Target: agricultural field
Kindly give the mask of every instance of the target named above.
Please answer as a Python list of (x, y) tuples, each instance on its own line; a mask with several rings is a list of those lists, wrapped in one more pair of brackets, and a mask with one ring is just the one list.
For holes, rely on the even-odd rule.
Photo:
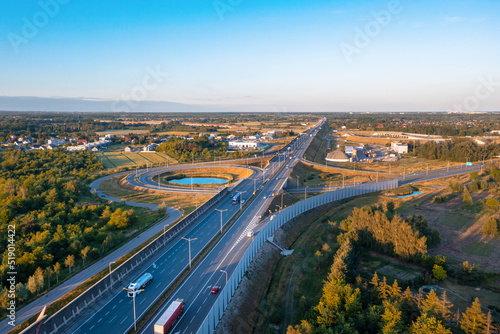
[(134, 167), (136, 166), (157, 165), (159, 164), (166, 165), (168, 160), (168, 164), (176, 164), (178, 161), (164, 153), (160, 152), (131, 152), (109, 151), (105, 151), (103, 152), (96, 152), (95, 154), (102, 162), (105, 168)]
[(150, 132), (149, 130), (129, 129), (122, 129), (118, 130), (109, 130), (100, 132), (96, 132), (97, 135), (102, 136), (106, 135), (107, 134), (112, 134), (116, 136), (126, 135), (133, 134), (149, 134)]

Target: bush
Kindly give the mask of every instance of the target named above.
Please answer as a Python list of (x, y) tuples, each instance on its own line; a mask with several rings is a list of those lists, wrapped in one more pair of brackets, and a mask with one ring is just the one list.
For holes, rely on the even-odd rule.
[(499, 235), (500, 227), (499, 221), (495, 218), (493, 217), (489, 217), (486, 222), (483, 226), (483, 234), (487, 236), (494, 237), (495, 237)]
[(441, 281), (447, 278), (447, 274), (444, 268), (443, 267), (436, 264), (435, 264), (433, 268), (433, 275), (436, 280)]

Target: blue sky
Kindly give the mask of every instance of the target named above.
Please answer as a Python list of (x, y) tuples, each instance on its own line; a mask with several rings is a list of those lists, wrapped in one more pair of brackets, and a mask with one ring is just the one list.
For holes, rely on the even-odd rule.
[[(208, 106), (213, 110), (262, 111), (335, 111), (452, 110), (457, 109), (500, 110), (500, 45), (499, 30), (500, 2), (495, 0), (391, 1), (294, 1), (207, 0), (201, 1), (108, 1), (80, 0), (0, 1), (0, 97), (36, 97), (66, 100), (72, 98), (103, 101), (128, 100), (132, 94), (140, 100), (172, 102)], [(33, 108), (20, 98), (9, 100), (8, 109)], [(143, 111), (134, 103), (129, 103), (127, 108), (116, 108), (116, 104), (108, 109)], [(163, 73), (153, 78), (150, 71)]]

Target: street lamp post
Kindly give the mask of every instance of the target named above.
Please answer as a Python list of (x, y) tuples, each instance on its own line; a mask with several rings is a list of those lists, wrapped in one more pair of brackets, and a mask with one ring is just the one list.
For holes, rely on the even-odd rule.
[(307, 188), (309, 187), (305, 186), (304, 191), (305, 198), (303, 199), (307, 199)]
[(190, 269), (192, 268), (191, 257), (191, 251), (190, 242), (198, 239), (196, 238), (189, 239), (191, 238), (186, 238), (182, 237), (181, 239), (187, 240), (189, 245), (189, 265)]
[(140, 291), (144, 291), (144, 289), (137, 290), (133, 290), (126, 288), (122, 288), (125, 290), (129, 292), (132, 292), (133, 298), (133, 303), (134, 321), (134, 330), (136, 330), (136, 313), (135, 300), (136, 292)]
[(109, 265), (109, 270), (110, 282), (112, 288), (113, 282), (111, 275), (111, 264), (113, 264), (116, 262), (114, 261), (112, 262), (110, 262)]
[(242, 208), (242, 202), (243, 198), (242, 194), (246, 192), (247, 191), (237, 191), (235, 192), (240, 193), (240, 211)]
[(220, 221), (221, 227), (220, 231), (222, 235), (223, 224), (222, 221), (222, 213), (226, 211), (228, 211), (228, 209), (223, 210), (219, 209), (215, 209), (215, 210), (220, 212)]
[(297, 180), (297, 190), (299, 187), (299, 175), (296, 176)]
[(225, 273), (226, 279), (226, 284), (227, 286), (228, 279), (228, 275), (227, 271), (223, 270), (220, 270), (220, 271)]

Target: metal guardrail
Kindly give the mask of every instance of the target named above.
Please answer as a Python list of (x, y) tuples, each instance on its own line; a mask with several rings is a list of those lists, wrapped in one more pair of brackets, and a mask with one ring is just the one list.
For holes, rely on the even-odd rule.
[(359, 185), (348, 188), (340, 189), (309, 198), (293, 205), (281, 211), (260, 231), (256, 234), (254, 239), (231, 275), (227, 283), (222, 290), (196, 334), (209, 334), (213, 333), (225, 310), (235, 292), (249, 265), (262, 245), (266, 242), (267, 238), (272, 235), (274, 231), (292, 219), (305, 212), (319, 206), (332, 202), (350, 197), (394, 188), (398, 187), (398, 179), (393, 179), (372, 183)]

